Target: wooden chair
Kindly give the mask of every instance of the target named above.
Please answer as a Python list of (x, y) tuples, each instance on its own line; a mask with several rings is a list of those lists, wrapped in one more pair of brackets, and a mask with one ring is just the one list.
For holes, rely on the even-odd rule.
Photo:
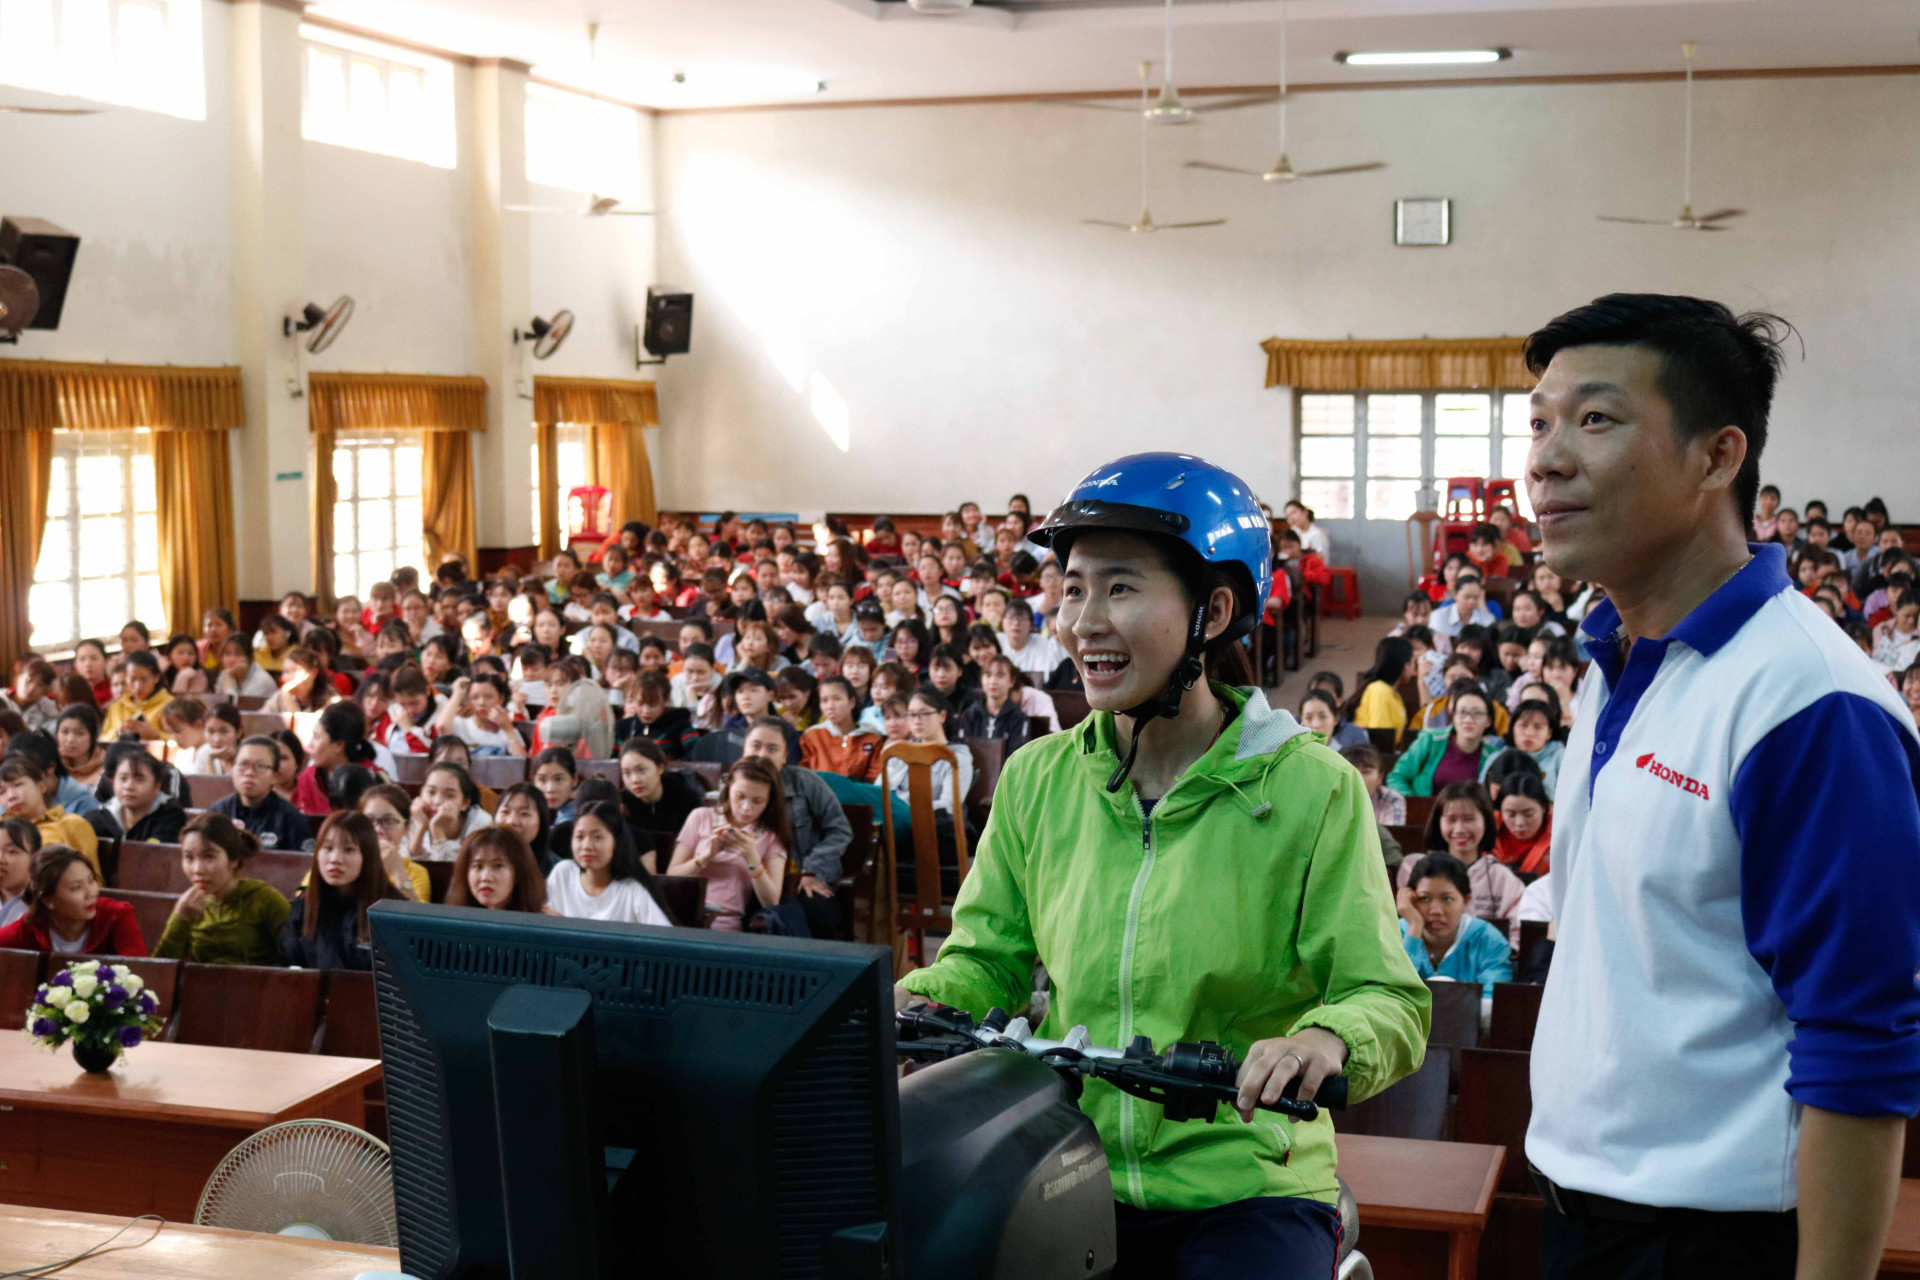
[(1544, 988), (1536, 984), (1503, 983), (1494, 985), (1492, 1020), (1487, 1042), (1488, 1047), (1495, 1050), (1530, 1051)]
[(1070, 729), (1086, 718), (1090, 710), (1084, 690), (1047, 690), (1054, 702), (1058, 718), (1063, 730)]
[(962, 740), (973, 756), (973, 775), (966, 799), (966, 811), (977, 829), (984, 828), (993, 797), (1004, 762), (1006, 744), (1004, 740), (977, 738), (968, 738)]
[(582, 779), (591, 778), (600, 778), (611, 782), (618, 786), (620, 782), (619, 760), (615, 759), (584, 759), (577, 762), (578, 773)]
[(394, 756), (395, 767), (394, 781), (403, 786), (421, 786), (431, 765), (425, 755), (402, 755)]
[(327, 971), (324, 998), (324, 1014), (318, 1051), (323, 1055), (378, 1059), (381, 1055), (375, 990), (372, 972), (333, 970)]
[(445, 903), (448, 889), (452, 881), (452, 876), (455, 865), (454, 861), (427, 861), (421, 864), (426, 868), (430, 884), (430, 898), (433, 903)]
[(1398, 732), (1390, 728), (1370, 728), (1366, 730), (1372, 745), (1376, 750), (1385, 753), (1393, 753), (1397, 751), (1398, 743)]
[(886, 747), (881, 756), (881, 779), (887, 778), (892, 760), (899, 759), (907, 770), (911, 845), (916, 878), (915, 899), (909, 903), (899, 902), (895, 882), (900, 853), (891, 804), (882, 803), (884, 899), (895, 904), (899, 940), (895, 947), (897, 971), (901, 966), (903, 941), (910, 936), (915, 965), (925, 965), (925, 939), (927, 932), (948, 933), (952, 930), (951, 901), (943, 897), (941, 867), (931, 780), (933, 763), (944, 760), (951, 766), (951, 811), (954, 816), (954, 839), (958, 877), (963, 882), (969, 866), (964, 800), (960, 792), (956, 757), (946, 746), (938, 744), (896, 743)]
[(163, 1024), (169, 1022), (176, 1008), (180, 961), (150, 957), (115, 957), (100, 956), (101, 961), (125, 966), (141, 978), (146, 990), (154, 995), (158, 1007), (156, 1012)]
[(1457, 1080), (1459, 1051), (1480, 1045), (1481, 986), (1477, 983), (1427, 980), (1432, 996), (1432, 1018), (1428, 1041), (1429, 1056), (1443, 1050), (1451, 1071), (1450, 1082)]
[(170, 1036), (180, 1043), (297, 1053), (311, 1052), (319, 1022), (326, 975), (324, 971), (257, 966), (213, 965), (188, 962), (182, 966), (178, 1011)]
[(135, 890), (103, 889), (102, 895), (127, 902), (135, 908), (137, 922), (149, 952), (157, 946), (178, 897), (178, 892), (159, 892)]
[(313, 855), (309, 853), (268, 850), (256, 855), (247, 861), (242, 872), (244, 876), (262, 881), (275, 889), (290, 901), (299, 891), (301, 885), (311, 871)]
[(1517, 584), (1512, 576), (1496, 575), (1485, 580), (1484, 585), (1488, 600), (1498, 604), (1503, 615), (1510, 617), (1511, 613), (1512, 599)]
[(470, 775), (475, 783), (481, 786), (501, 790), (527, 780), (529, 775), (528, 762), (525, 757), (503, 756), (481, 756), (473, 759)]
[(659, 903), (678, 926), (693, 928), (704, 928), (706, 879), (697, 876), (658, 875), (652, 878)]
[(182, 864), (180, 846), (140, 841), (121, 841), (117, 873), (113, 878), (115, 888), (177, 893), (184, 892), (188, 884)]
[(1459, 1091), (1455, 1119), (1454, 1141), (1506, 1146), (1509, 1154), (1498, 1188), (1503, 1193), (1530, 1195), (1536, 1192), (1522, 1154), (1531, 1112), (1529, 1052), (1477, 1048), (1461, 1050)]
[(269, 735), (283, 729), (292, 729), (296, 727), (294, 713), (272, 713), (261, 711), (240, 711), (241, 736)]
[(835, 888), (843, 906), (840, 939), (848, 941), (858, 940), (857, 922), (861, 905), (864, 901), (870, 914), (866, 919), (871, 924), (873, 916), (885, 916), (891, 921), (891, 912), (872, 912), (873, 892), (877, 868), (874, 811), (872, 806), (843, 803), (842, 807), (852, 830), (852, 839), (842, 859), (842, 879)]
[(708, 762), (689, 760), (673, 760), (668, 763), (668, 769), (692, 773), (702, 789), (706, 791), (711, 791), (717, 788), (724, 770), (722, 766)]
[(1541, 943), (1547, 940), (1549, 922), (1530, 920), (1525, 920), (1520, 923), (1520, 939), (1514, 963), (1514, 972), (1519, 974), (1525, 971), (1535, 949)]
[(1425, 852), (1426, 836), (1424, 825), (1392, 825), (1387, 828), (1399, 844), (1406, 857), (1417, 860)]
[(1032, 741), (1046, 735), (1051, 732), (1049, 717), (1029, 715), (1027, 719), (1027, 741)]
[(34, 951), (8, 949), (0, 951), (0, 1030), (17, 1031), (24, 1028), (26, 1010), (33, 1003), (36, 991), (45, 974), (46, 953)]
[(1431, 1046), (1421, 1068), (1375, 1096), (1331, 1114), (1336, 1132), (1438, 1141), (1444, 1137), (1449, 1091), (1449, 1067), (1447, 1055), (1434, 1052)]
[(1424, 827), (1428, 821), (1434, 805), (1434, 798), (1430, 796), (1411, 796), (1406, 798), (1406, 825)]
[(201, 810), (209, 808), (217, 801), (234, 792), (234, 788), (230, 777), (226, 775), (190, 775), (184, 775), (187, 784), (191, 808)]

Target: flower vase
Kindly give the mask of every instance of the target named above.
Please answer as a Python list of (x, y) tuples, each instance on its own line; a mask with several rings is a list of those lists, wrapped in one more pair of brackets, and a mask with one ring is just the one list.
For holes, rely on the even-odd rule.
[(109, 1072), (118, 1056), (118, 1046), (93, 1040), (77, 1039), (72, 1042), (72, 1053), (77, 1064), (85, 1071), (91, 1074), (104, 1074)]

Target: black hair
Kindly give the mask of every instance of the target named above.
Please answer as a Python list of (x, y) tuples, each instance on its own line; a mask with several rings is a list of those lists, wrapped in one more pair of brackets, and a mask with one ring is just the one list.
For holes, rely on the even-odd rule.
[(837, 660), (843, 656), (843, 647), (836, 635), (828, 632), (816, 632), (809, 640), (806, 651), (808, 656), (821, 655)]
[(471, 808), (481, 803), (481, 794), (478, 787), (467, 770), (458, 764), (450, 761), (441, 760), (434, 763), (428, 770), (426, 776), (430, 776), (434, 773), (445, 773), (454, 777), (461, 791), (465, 808)]
[(161, 672), (160, 662), (151, 649), (135, 651), (125, 655), (125, 661), (129, 667), (138, 667), (158, 677)]
[(578, 781), (579, 775), (578, 764), (573, 752), (565, 747), (549, 747), (540, 752), (529, 765), (529, 778), (540, 768), (550, 764), (560, 766)]
[(1301, 711), (1303, 715), (1307, 702), (1318, 702), (1324, 704), (1338, 721), (1340, 717), (1340, 708), (1338, 699), (1334, 693), (1324, 688), (1310, 688), (1304, 695), (1301, 702)]
[(360, 799), (369, 791), (381, 784), (381, 779), (364, 764), (352, 763), (329, 771), (327, 779), (327, 788), (329, 803), (335, 811), (357, 811)]
[(712, 646), (704, 643), (695, 643), (687, 646), (681, 655), (683, 664), (687, 659), (699, 658), (711, 664), (715, 663), (715, 655)]
[(1489, 765), (1482, 781), (1491, 792), (1496, 790), (1503, 796), (1512, 790), (1515, 779), (1526, 778), (1538, 781), (1545, 776), (1538, 762), (1524, 751), (1517, 748), (1510, 748), (1498, 754)]
[[(607, 869), (612, 880), (638, 880), (653, 896), (653, 881), (643, 862), (619, 801), (616, 792), (614, 800), (598, 800), (576, 808), (576, 817), (571, 828), (577, 833), (581, 819), (591, 818), (606, 828), (613, 838), (614, 848)], [(571, 858), (571, 848), (562, 855)]]
[(948, 741), (952, 741), (958, 729), (953, 712), (952, 702), (934, 686), (929, 683), (922, 683), (907, 694), (909, 700), (918, 699), (925, 703), (932, 710), (946, 714), (946, 719), (943, 726), (944, 734)]
[(377, 757), (372, 745), (367, 739), (367, 724), (364, 710), (355, 702), (343, 700), (329, 704), (319, 715), (319, 727), (324, 730), (328, 738), (341, 745), (350, 764), (365, 765)]
[(1731, 424), (1744, 432), (1748, 449), (1733, 488), (1736, 512), (1743, 527), (1751, 526), (1757, 499), (1760, 459), (1766, 443), (1771, 402), (1783, 365), (1782, 343), (1793, 327), (1776, 315), (1756, 312), (1738, 315), (1721, 303), (1684, 296), (1645, 294), (1610, 294), (1562, 315), (1528, 337), (1523, 354), (1530, 372), (1540, 376), (1561, 350), (1594, 345), (1629, 346), (1651, 349), (1662, 358), (1656, 386), (1672, 408), (1673, 429), (1683, 443)]
[(1358, 771), (1374, 770), (1384, 775), (1383, 758), (1380, 752), (1370, 744), (1362, 743), (1344, 749), (1340, 754), (1346, 760)]
[(1542, 688), (1549, 696), (1544, 699), (1536, 697), (1521, 701), (1510, 717), (1510, 733), (1523, 715), (1533, 708), (1537, 708), (1547, 721), (1550, 742), (1560, 740), (1562, 733), (1562, 714), (1557, 690), (1543, 682), (1528, 686), (1529, 690), (1536, 687)]
[(1580, 664), (1580, 658), (1572, 640), (1566, 637), (1553, 637), (1543, 658), (1543, 669), (1549, 663), (1571, 666), (1577, 669)]
[(101, 726), (101, 717), (97, 709), (86, 704), (76, 703), (65, 707), (57, 718), (56, 724), (70, 720), (77, 722), (87, 731), (89, 740), (89, 755), (98, 742), (99, 733)]
[(1403, 600), (1403, 611), (1416, 605), (1424, 607), (1431, 611), (1434, 606), (1431, 598), (1424, 590), (1413, 590)]
[(1337, 700), (1345, 698), (1345, 682), (1336, 672), (1325, 670), (1314, 672), (1309, 681), (1309, 688), (1318, 688), (1325, 687), (1330, 688)]
[(1447, 804), (1455, 800), (1464, 800), (1473, 803), (1482, 815), (1484, 828), (1479, 847), (1481, 854), (1492, 850), (1497, 838), (1497, 820), (1488, 791), (1478, 781), (1461, 781), (1449, 784), (1436, 795), (1424, 833), (1428, 850), (1445, 850), (1447, 845), (1441, 830), (1441, 824)]
[(1545, 786), (1543, 776), (1537, 773), (1520, 772), (1502, 785), (1502, 801), (1509, 796), (1518, 796), (1541, 805), (1544, 810), (1551, 812), (1553, 802)]
[(251, 735), (240, 740), (235, 749), (235, 762), (241, 751), (250, 746), (263, 747), (271, 751), (274, 763), (273, 767), (277, 772), (285, 747), (279, 740), (270, 735)]
[(496, 809), (503, 808), (507, 799), (514, 796), (530, 797), (535, 809), (538, 820), (538, 829), (534, 841), (530, 842), (530, 847), (537, 858), (542, 858), (548, 854), (547, 843), (552, 827), (552, 815), (544, 796), (533, 782), (518, 782), (499, 792), (499, 803)]
[(1426, 854), (1415, 864), (1408, 883), (1416, 888), (1423, 879), (1436, 878), (1446, 880), (1458, 890), (1463, 898), (1470, 902), (1472, 897), (1471, 883), (1467, 869), (1458, 859), (1446, 852)]
[(1356, 681), (1355, 691), (1342, 709), (1343, 718), (1351, 720), (1356, 713), (1367, 688), (1377, 680), (1396, 690), (1414, 656), (1413, 647), (1410, 641), (1404, 637), (1383, 637), (1377, 644), (1372, 666), (1360, 674)]

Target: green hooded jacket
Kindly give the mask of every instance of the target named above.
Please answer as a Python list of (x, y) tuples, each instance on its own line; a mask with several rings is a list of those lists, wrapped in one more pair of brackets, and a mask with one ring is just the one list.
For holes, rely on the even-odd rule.
[[(996, 790), (992, 813), (955, 907), (955, 928), (934, 964), (901, 980), (908, 990), (982, 1017), (991, 1006), (1018, 1012), (1029, 1004), (1033, 962), (1044, 961), (1052, 981), (1051, 1007), (1036, 1034), (1053, 1039), (1084, 1023), (1094, 1043), (1123, 1047), (1140, 1034), (1161, 1049), (1176, 1041), (1212, 1040), (1243, 1057), (1253, 1043), (1320, 1025), (1346, 1042), (1352, 1099), (1373, 1095), (1420, 1066), (1429, 1029), (1430, 994), (1402, 947), (1369, 799), (1357, 772), (1287, 713), (1269, 708), (1263, 693), (1214, 685), (1216, 695), (1239, 709), (1233, 723), (1146, 816), (1131, 783), (1110, 794), (1104, 784), (1116, 765), (1114, 716), (1097, 711), (1073, 731), (1040, 738), (1009, 757)], [(1264, 1111), (1246, 1125), (1226, 1106), (1215, 1123), (1166, 1121), (1160, 1107), (1091, 1080), (1080, 1103), (1101, 1133), (1120, 1200), (1146, 1210), (1192, 1210), (1266, 1195), (1336, 1200), (1334, 1135), (1327, 1114), (1299, 1126)]]

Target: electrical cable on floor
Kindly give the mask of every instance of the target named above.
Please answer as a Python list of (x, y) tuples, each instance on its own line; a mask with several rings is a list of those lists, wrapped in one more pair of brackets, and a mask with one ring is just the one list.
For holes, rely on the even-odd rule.
[[(107, 1252), (119, 1252), (141, 1247), (155, 1239), (168, 1221), (162, 1217), (154, 1214), (143, 1214), (130, 1219), (107, 1239), (83, 1252), (59, 1261), (42, 1264), (32, 1267), (0, 1274), (0, 1280), (15, 1280), (19, 1278), (48, 1276), (86, 1259)], [(112, 1242), (140, 1221), (151, 1221), (158, 1224), (153, 1235), (135, 1244), (112, 1250), (107, 1249)]]

